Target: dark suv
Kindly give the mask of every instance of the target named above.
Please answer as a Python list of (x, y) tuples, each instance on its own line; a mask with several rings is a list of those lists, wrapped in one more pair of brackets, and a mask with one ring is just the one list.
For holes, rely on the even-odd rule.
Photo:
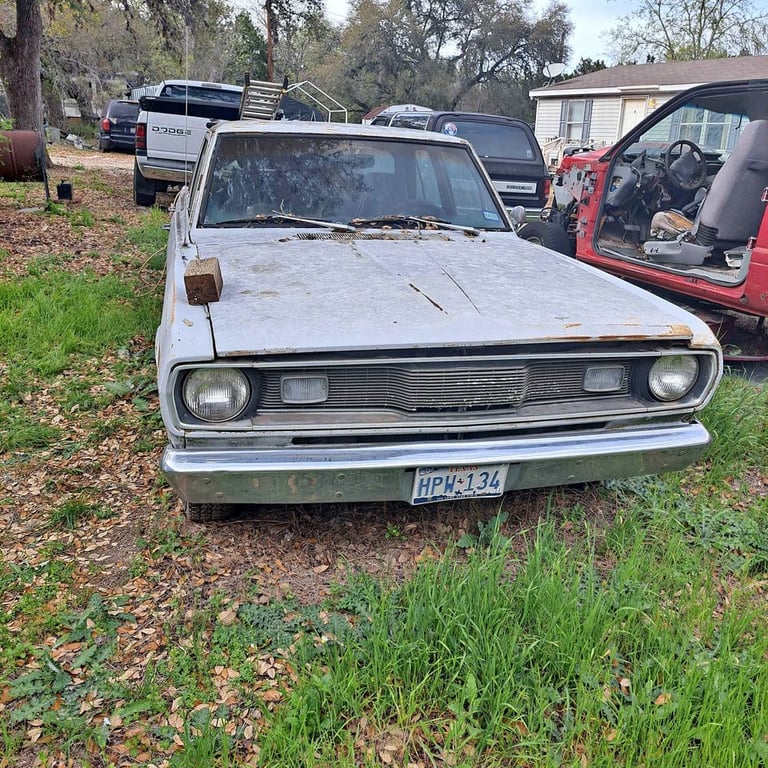
[(138, 101), (114, 99), (109, 101), (101, 121), (98, 146), (101, 151), (121, 150), (133, 152), (135, 139), (136, 123), (140, 108)]
[(545, 206), (550, 193), (551, 178), (538, 143), (529, 124), (522, 120), (505, 116), (469, 112), (409, 111), (375, 117), (373, 124), (429, 130), (462, 137), (469, 141), (482, 161), (505, 206), (509, 209), (519, 205), (525, 207), (528, 220), (538, 220), (541, 209)]

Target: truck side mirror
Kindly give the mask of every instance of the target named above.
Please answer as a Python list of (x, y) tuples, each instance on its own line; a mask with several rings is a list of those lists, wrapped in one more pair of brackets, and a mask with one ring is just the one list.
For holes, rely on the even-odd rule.
[(526, 210), (524, 206), (516, 206), (510, 209), (507, 209), (510, 217), (515, 225), (518, 226), (525, 222), (526, 216)]

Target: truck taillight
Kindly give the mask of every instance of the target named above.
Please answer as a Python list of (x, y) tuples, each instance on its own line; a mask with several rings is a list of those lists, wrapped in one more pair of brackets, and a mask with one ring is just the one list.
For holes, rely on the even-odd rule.
[(551, 191), (551, 179), (552, 178), (548, 177), (544, 180), (544, 196), (545, 198), (549, 198)]
[(109, 118), (106, 117), (102, 119), (101, 124), (102, 131), (105, 133), (109, 133), (110, 132), (111, 124)]
[(147, 147), (146, 142), (146, 123), (137, 123), (136, 127), (135, 140), (135, 149), (140, 150), (146, 150)]

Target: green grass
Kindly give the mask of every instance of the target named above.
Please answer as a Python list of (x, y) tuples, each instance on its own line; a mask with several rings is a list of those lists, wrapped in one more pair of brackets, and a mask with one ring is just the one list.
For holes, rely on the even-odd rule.
[(0, 385), (0, 450), (22, 450), (38, 448), (50, 444), (61, 434), (61, 428), (43, 419), (37, 409), (39, 381), (51, 382), (51, 390), (61, 390), (60, 403), (67, 410), (96, 411), (113, 397), (130, 393), (146, 409), (146, 396), (155, 390), (149, 359), (125, 354), (116, 367), (115, 374), (121, 378), (112, 385), (127, 388), (125, 392), (93, 395), (93, 387), (100, 380), (64, 373), (83, 368), (107, 353), (125, 348), (136, 337), (152, 338), (159, 313), (159, 295), (139, 291), (135, 284), (115, 275), (99, 277), (92, 274), (78, 275), (54, 268), (12, 281), (0, 281), (0, 336), (3, 340), (0, 359), (6, 370)]
[(10, 282), (0, 282), (0, 336), (3, 340), (3, 351), (15, 367), (24, 368), (47, 378), (66, 369), (74, 354), (96, 355), (122, 344), (138, 334), (152, 336), (157, 316), (157, 304), (154, 297), (136, 296), (134, 286), (117, 276), (78, 275), (54, 271), (42, 276), (34, 276)]
[[(712, 493), (733, 489), (728, 478), (754, 466), (749, 456), (722, 457), (716, 448), (691, 472), (614, 484), (603, 491), (617, 512), (604, 529), (594, 530), (584, 509), (554, 504), (534, 530), (516, 534), (507, 526), (513, 502), (503, 499), (495, 516), (481, 523), (476, 534), (421, 565), (402, 586), (351, 571), (346, 584), (336, 584), (325, 604), (303, 606), (294, 601), (252, 602), (243, 595), (232, 605), (231, 594), (197, 592), (157, 617), (167, 637), (163, 659), (147, 667), (141, 683), (120, 684), (117, 631), (132, 620), (120, 605), (94, 595), (76, 611), (61, 609), (57, 621), (31, 635), (27, 647), (40, 659), (39, 669), (21, 674), (6, 666), (11, 716), (5, 738), (12, 756), (20, 729), (35, 721), (75, 756), (89, 745), (106, 760), (109, 738), (80, 711), (95, 697), (133, 727), (147, 721), (157, 756), (166, 755), (171, 766), (238, 766), (258, 741), (261, 766), (383, 766), (388, 765), (529, 766), (763, 766), (768, 755), (768, 638), (763, 594), (748, 568), (733, 568), (734, 559), (759, 551), (758, 526), (766, 506), (757, 500), (742, 511), (755, 525), (732, 526), (716, 545), (691, 523), (713, 509)], [(147, 563), (192, 556), (204, 542), (186, 540), (172, 527), (146, 541)], [(41, 582), (37, 601), (18, 607), (15, 617), (34, 611), (70, 578), (54, 558), (60, 570), (41, 580), (40, 569), (6, 576), (6, 589)], [(54, 633), (54, 649), (77, 641), (82, 684), (74, 685), (48, 657), (41, 633)], [(763, 415), (755, 412), (730, 427), (764, 456)], [(707, 417), (717, 420), (743, 385), (728, 382)], [(235, 669), (234, 698), (223, 698), (214, 679), (217, 669)], [(265, 659), (284, 668), (273, 680), (259, 670)], [(565, 520), (577, 534), (566, 543), (560, 533)], [(264, 706), (266, 693), (279, 690), (279, 705)], [(254, 732), (245, 723), (254, 711), (261, 712)], [(23, 655), (17, 639), (7, 663)]]
[(45, 208), (45, 212), (54, 215), (63, 216), (68, 219), (72, 226), (82, 228), (92, 228), (95, 224), (95, 217), (89, 210), (81, 208), (75, 209), (71, 209), (64, 204), (58, 203), (48, 199)]
[[(119, 503), (95, 487), (94, 477), (121, 472), (98, 447), (132, 433), (138, 451), (157, 447), (151, 339), (158, 318), (165, 216), (154, 209), (126, 237), (140, 254), (121, 277), (69, 273), (65, 254), (51, 254), (31, 265), (28, 276), (0, 282), (0, 445), (8, 453), (0, 472), (22, 487), (42, 448), (60, 464), (57, 473), (33, 478), (41, 500), (35, 521), (22, 520), (23, 542), (4, 541), (0, 554), (0, 584), (6, 618), (0, 625), (0, 764), (78, 765), (156, 764), (176, 768), (239, 768), (248, 765), (270, 766), (552, 768), (556, 767), (761, 768), (768, 763), (768, 620), (765, 609), (768, 566), (768, 499), (748, 483), (768, 465), (768, 388), (727, 376), (702, 418), (715, 439), (703, 458), (686, 472), (606, 483), (589, 493), (541, 491), (543, 518), (526, 531), (518, 530), (514, 494), (500, 500), (477, 526), (420, 564), (403, 584), (353, 569), (315, 606), (290, 598), (264, 600), (255, 570), (236, 583), (208, 536), (190, 536), (172, 512), (159, 479), (153, 497), (112, 549), (107, 517), (120, 514)], [(390, 521), (381, 530), (388, 547), (410, 547), (409, 526)], [(129, 546), (124, 571), (111, 573), (110, 559), (89, 561), (85, 542), (115, 559)], [(0, 498), (9, 521), (14, 521), (17, 487), (9, 485)], [(116, 583), (96, 590), (88, 578), (102, 568)], [(2, 184), (2, 193), (21, 199), (22, 189)], [(67, 461), (87, 451), (88, 463)]]
[[(351, 570), (322, 605), (301, 605), (295, 600), (253, 601), (245, 584), (239, 594), (195, 589), (167, 604), (152, 627), (164, 635), (164, 654), (145, 666), (141, 678), (123, 681), (119, 636), (135, 620), (119, 600), (77, 590), (64, 548), (51, 545), (49, 559), (34, 567), (0, 569), (3, 590), (20, 595), (11, 618), (25, 630), (1, 633), (0, 676), (5, 682), (9, 720), (0, 736), (9, 760), (20, 751), (25, 730), (37, 727), (71, 759), (90, 754), (90, 764), (108, 763), (115, 736), (107, 725), (84, 714), (93, 700), (136, 735), (123, 743), (132, 759), (149, 754), (178, 768), (240, 766), (259, 752), (259, 766), (483, 766), (488, 768), (570, 766), (763, 766), (768, 758), (768, 637), (763, 584), (768, 564), (768, 506), (764, 497), (748, 493), (742, 479), (766, 466), (766, 389), (728, 377), (703, 417), (717, 438), (697, 466), (681, 473), (607, 483), (592, 500), (609, 504), (614, 514), (597, 527), (588, 502), (554, 490), (541, 522), (529, 531), (514, 531), (514, 497), (501, 499), (494, 514), (433, 559), (423, 560), (410, 580), (400, 585)], [(185, 537), (175, 525), (161, 525), (141, 541), (131, 575), (151, 588), (162, 589), (161, 569), (178, 561), (205, 564), (205, 539)], [(84, 495), (64, 500), (48, 517), (51, 528), (80, 530), (104, 512)], [(113, 389), (124, 396), (142, 385), (127, 362)], [(55, 658), (56, 650), (76, 643), (76, 657), (64, 668)], [(236, 671), (224, 695), (215, 675), (221, 669)], [(32, 656), (37, 668), (19, 671), (20, 662)], [(401, 530), (391, 524), (384, 534), (398, 541)], [(78, 664), (77, 684), (66, 669)]]
[[(5, 401), (0, 401), (0, 450), (5, 451), (27, 450), (45, 447), (60, 437), (62, 433), (60, 429), (52, 425), (41, 423), (38, 418), (19, 405)], [(12, 385), (13, 390), (17, 389), (18, 383)]]
[(348, 639), (311, 667), (267, 731), (262, 746), (263, 765), (379, 765), (388, 760), (366, 762), (356, 742), (366, 728), (389, 739), (393, 764), (507, 765), (578, 765), (585, 755), (588, 765), (726, 765), (730, 754), (741, 754), (744, 765), (760, 765), (768, 721), (768, 639), (758, 628), (766, 624), (762, 606), (739, 601), (714, 619), (718, 595), (710, 570), (672, 572), (660, 583), (657, 571), (675, 561), (680, 538), (661, 545), (640, 530), (627, 549), (615, 553), (616, 565), (607, 572), (598, 565), (587, 541), (575, 551), (561, 544), (552, 523), (542, 523), (519, 561), (504, 540), (472, 553), (465, 563), (452, 551), (421, 568), (409, 585), (386, 593), (373, 608), (371, 622), (362, 637)]
[(82, 497), (66, 499), (48, 514), (49, 524), (53, 527), (63, 527), (72, 529), (91, 518), (105, 519), (112, 516), (112, 511), (98, 504), (93, 503)]
[(30, 189), (29, 185), (22, 182), (3, 182), (0, 186), (0, 197), (8, 198), (13, 200), (21, 206), (25, 204), (28, 198), (28, 194)]
[(167, 233), (163, 227), (167, 220), (166, 214), (158, 208), (151, 208), (146, 213), (141, 226), (129, 228), (127, 235), (128, 241), (148, 255), (147, 266), (151, 269), (158, 270), (163, 268), (165, 261), (165, 250), (167, 239)]

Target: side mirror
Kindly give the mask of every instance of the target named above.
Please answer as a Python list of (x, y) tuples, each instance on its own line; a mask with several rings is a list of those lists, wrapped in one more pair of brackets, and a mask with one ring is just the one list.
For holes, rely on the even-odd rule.
[(522, 206), (515, 206), (515, 207), (508, 209), (508, 213), (513, 222), (515, 226), (519, 226), (526, 221), (526, 209)]

